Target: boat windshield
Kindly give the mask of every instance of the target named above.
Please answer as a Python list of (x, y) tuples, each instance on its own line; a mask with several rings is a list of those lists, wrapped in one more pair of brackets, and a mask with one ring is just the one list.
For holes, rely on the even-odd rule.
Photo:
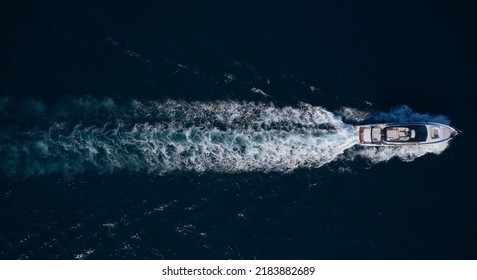
[(390, 127), (386, 128), (386, 132), (385, 133), (387, 142), (422, 142), (426, 141), (427, 137), (427, 130), (426, 126), (422, 125), (415, 125), (411, 126), (402, 126)]

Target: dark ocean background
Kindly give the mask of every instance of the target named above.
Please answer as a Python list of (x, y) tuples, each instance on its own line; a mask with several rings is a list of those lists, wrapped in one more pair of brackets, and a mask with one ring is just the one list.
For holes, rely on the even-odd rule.
[[(477, 191), (472, 174), (475, 170), (475, 101), (477, 69), (476, 5), (469, 1), (141, 1), (2, 1), (0, 10), (0, 259), (477, 259)], [(439, 120), (463, 130), (463, 135), (439, 148), (385, 149), (356, 147), (352, 124), (402, 120)]]

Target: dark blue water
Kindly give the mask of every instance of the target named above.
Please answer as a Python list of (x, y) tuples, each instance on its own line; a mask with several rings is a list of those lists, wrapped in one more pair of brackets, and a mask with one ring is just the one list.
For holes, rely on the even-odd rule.
[[(215, 2), (135, 3), (115, 1), (68, 3), (59, 0), (0, 5), (0, 259), (475, 259), (477, 250), (477, 191), (472, 184), (475, 153), (471, 142), (475, 135), (472, 98), (477, 67), (474, 4), (450, 1), (414, 1), (394, 3), (343, 1)], [(356, 146), (354, 124), (390, 121), (425, 120), (449, 123), (465, 132), (447, 145), (405, 148), (365, 148)]]

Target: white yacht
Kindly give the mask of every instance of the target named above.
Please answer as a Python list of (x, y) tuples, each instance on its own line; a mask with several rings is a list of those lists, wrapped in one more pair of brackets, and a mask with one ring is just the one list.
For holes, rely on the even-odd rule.
[(447, 141), (455, 137), (461, 133), (458, 129), (443, 124), (430, 122), (404, 122), (402, 123), (388, 123), (364, 125), (358, 126), (359, 130), (359, 142), (361, 145), (374, 146), (398, 146), (407, 145), (430, 144)]

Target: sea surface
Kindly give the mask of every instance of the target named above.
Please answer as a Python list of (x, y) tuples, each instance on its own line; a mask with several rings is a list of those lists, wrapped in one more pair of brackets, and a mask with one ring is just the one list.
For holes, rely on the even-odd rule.
[[(477, 52), (475, 5), (470, 1), (272, 1), (172, 1), (83, 1), (76, 3), (40, 0), (0, 4), (0, 259), (477, 259), (477, 191), (472, 174), (475, 170), (475, 105)], [(453, 125), (464, 133), (448, 143), (408, 147), (359, 147), (356, 125), (393, 121), (433, 121)]]

